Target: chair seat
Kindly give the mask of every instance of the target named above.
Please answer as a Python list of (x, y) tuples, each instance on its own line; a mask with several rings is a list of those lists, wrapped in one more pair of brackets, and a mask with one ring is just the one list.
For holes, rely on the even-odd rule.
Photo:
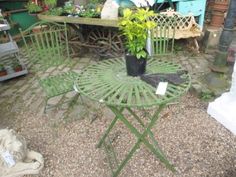
[(72, 71), (69, 71), (55, 76), (51, 76), (47, 78), (43, 79), (42, 78), (39, 82), (41, 86), (45, 92), (48, 99), (65, 93), (69, 92), (73, 90), (73, 84), (76, 79), (78, 75), (76, 72)]
[[(24, 43), (25, 44), (28, 57), (35, 66), (34, 66), (36, 70), (40, 70), (45, 71), (50, 68), (55, 67), (62, 65), (70, 67), (75, 63), (71, 60), (69, 52), (67, 33), (67, 28), (66, 23), (62, 24), (56, 23), (55, 22), (39, 21), (31, 26), (27, 29), (23, 31), (20, 28), (20, 32)], [(47, 107), (54, 107), (47, 105), (49, 99), (60, 95), (64, 94), (73, 90), (73, 83), (77, 77), (77, 73), (73, 71), (65, 72), (39, 80), (39, 83), (46, 95), (46, 105), (44, 111), (45, 113)], [(38, 28), (36, 33), (35, 28)]]

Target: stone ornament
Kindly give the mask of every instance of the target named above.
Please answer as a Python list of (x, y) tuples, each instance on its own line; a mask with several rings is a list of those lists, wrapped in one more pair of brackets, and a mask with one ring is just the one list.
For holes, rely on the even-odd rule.
[(118, 11), (119, 5), (115, 2), (117, 1), (111, 0), (106, 0), (106, 1), (101, 12), (101, 19), (118, 19)]
[(27, 174), (38, 174), (43, 167), (44, 165), (44, 161), (43, 157), (40, 153), (33, 151), (28, 150), (27, 147), (25, 139), (21, 136), (17, 134), (14, 130), (6, 129), (1, 129), (0, 132), (0, 177), (21, 177)]

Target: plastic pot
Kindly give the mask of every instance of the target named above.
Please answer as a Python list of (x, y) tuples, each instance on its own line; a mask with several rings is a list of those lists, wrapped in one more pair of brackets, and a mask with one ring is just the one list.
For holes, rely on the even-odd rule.
[(22, 71), (23, 67), (22, 69), (22, 66), (18, 66), (14, 68), (14, 71), (17, 72)]
[(139, 76), (145, 73), (146, 69), (146, 58), (141, 58), (139, 59), (135, 56), (128, 53), (125, 55), (126, 63), (127, 75), (130, 76), (134, 76), (132, 77)]
[(6, 70), (2, 70), (1, 72), (0, 70), (0, 77), (3, 76), (7, 75), (7, 71)]

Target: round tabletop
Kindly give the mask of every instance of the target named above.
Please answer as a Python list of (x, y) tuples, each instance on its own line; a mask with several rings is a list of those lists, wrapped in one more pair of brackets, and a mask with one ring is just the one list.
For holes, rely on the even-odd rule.
[[(182, 84), (176, 85), (169, 83), (168, 84), (166, 92), (164, 96), (156, 95), (155, 93), (157, 89), (141, 80), (140, 77), (135, 77), (127, 76), (126, 69), (125, 60), (122, 58), (113, 59), (105, 60), (89, 66), (80, 73), (75, 85), (81, 94), (93, 100), (110, 105), (124, 107), (149, 107), (151, 106), (165, 104), (177, 98), (183, 94), (189, 89), (191, 81), (189, 74), (183, 74), (181, 77), (185, 78), (186, 81)], [(156, 58), (151, 58), (147, 60), (146, 74), (157, 73), (175, 73), (184, 69), (180, 65), (169, 61), (163, 60)]]

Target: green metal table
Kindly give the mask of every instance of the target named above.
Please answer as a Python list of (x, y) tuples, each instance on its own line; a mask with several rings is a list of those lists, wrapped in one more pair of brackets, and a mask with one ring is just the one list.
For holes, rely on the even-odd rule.
[[(97, 146), (97, 147), (101, 147), (110, 132), (118, 120), (124, 123), (131, 132), (137, 137), (137, 141), (123, 161), (121, 162), (113, 173), (113, 177), (117, 177), (122, 169), (133, 155), (135, 151), (139, 148), (141, 143), (142, 143), (162, 162), (171, 170), (175, 171), (174, 167), (167, 159), (162, 151), (158, 146), (158, 143), (155, 139), (151, 129), (155, 124), (158, 119), (160, 113), (166, 105), (168, 103), (178, 98), (185, 93), (186, 93), (190, 86), (191, 82), (189, 74), (185, 74), (181, 77), (187, 78), (185, 82), (179, 85), (168, 84), (167, 90), (165, 96), (156, 95), (155, 93), (156, 89), (143, 81), (138, 77), (133, 77), (127, 76), (126, 71), (125, 60), (122, 58), (116, 58), (102, 61), (98, 63), (89, 66), (79, 74), (78, 80), (74, 83), (81, 94), (95, 101), (105, 104), (115, 115), (115, 117), (112, 121), (109, 127), (101, 138)], [(175, 73), (182, 70), (181, 66), (175, 63), (169, 61), (161, 60), (157, 58), (150, 58), (147, 62), (146, 73)], [(149, 122), (145, 125), (142, 119), (133, 110), (139, 108), (144, 109), (154, 107), (156, 112), (150, 117)], [(135, 128), (129, 120), (124, 116), (123, 111), (127, 110), (140, 124), (145, 131), (141, 132), (136, 128)], [(150, 138), (150, 142), (147, 138), (148, 135)]]

